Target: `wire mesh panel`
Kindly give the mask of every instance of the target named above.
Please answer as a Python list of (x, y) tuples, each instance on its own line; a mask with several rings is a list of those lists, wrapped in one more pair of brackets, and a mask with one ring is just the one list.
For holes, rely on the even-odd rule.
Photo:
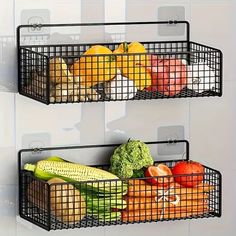
[[(32, 176), (26, 175), (21, 175), (20, 178), (20, 182), (22, 183), (19, 190), (20, 190), (20, 194), (19, 196), (20, 200), (19, 205), (21, 210), (20, 211), (20, 216), (26, 219), (30, 219), (31, 222), (47, 230), (49, 230), (51, 226), (50, 225), (50, 203), (48, 200), (49, 193), (49, 189), (46, 183), (47, 182), (40, 181), (36, 179)], [(27, 195), (27, 199), (26, 201), (26, 197)]]
[[(189, 31), (187, 31), (187, 40), (183, 41), (164, 41), (97, 43), (80, 44), (46, 45), (20, 45), (20, 29), (27, 26), (22, 26), (18, 28), (19, 64), (19, 92), (34, 99), (48, 104), (53, 103), (89, 102), (108, 101), (138, 100), (168, 98), (218, 96), (222, 96), (222, 54), (220, 50), (189, 41)], [(173, 22), (155, 22), (156, 24), (173, 24)], [(144, 22), (130, 23), (117, 23), (118, 24), (145, 24)], [(174, 22), (175, 24), (186, 23), (188, 22)], [(146, 24), (153, 24), (154, 22), (146, 22)], [(116, 23), (105, 23), (104, 25), (114, 24)], [(53, 27), (56, 25), (46, 25)], [(69, 24), (66, 26), (73, 26)]]
[[(47, 182), (35, 177), (31, 172), (24, 170), (19, 166), (20, 183), (19, 190), (19, 204), (20, 216), (29, 221), (47, 230), (51, 230), (75, 228), (81, 228), (122, 224), (153, 222), (183, 219), (189, 219), (213, 217), (221, 217), (221, 173), (207, 166), (203, 166), (205, 172), (190, 174), (174, 174), (173, 169), (181, 160), (171, 160), (167, 161), (155, 162), (153, 166), (165, 165), (171, 170), (173, 174), (158, 176), (150, 176), (122, 179), (108, 179), (88, 181), (66, 181), (56, 177), (52, 177)], [(94, 168), (109, 171), (109, 165), (93, 166)], [(65, 150), (70, 151), (70, 147), (66, 147)]]
[(21, 52), (19, 60), (21, 67), (20, 73), (20, 77), (24, 78), (25, 79), (19, 81), (18, 85), (22, 94), (35, 99), (44, 103), (47, 103), (47, 100), (49, 91), (47, 71), (48, 63), (48, 58), (44, 55), (40, 53), (35, 52), (26, 48), (21, 48)]

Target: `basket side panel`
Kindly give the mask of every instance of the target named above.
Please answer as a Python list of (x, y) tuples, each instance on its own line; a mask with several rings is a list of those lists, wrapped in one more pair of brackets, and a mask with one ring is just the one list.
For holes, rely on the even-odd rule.
[(48, 213), (49, 215), (48, 207), (47, 202), (48, 204), (47, 195), (47, 185), (43, 182), (39, 180), (37, 180), (32, 176), (22, 171), (20, 175), (21, 181), (21, 186), (19, 186), (20, 190), (20, 197), (19, 195), (20, 203), (20, 216), (25, 219), (32, 223), (37, 225), (47, 230), (50, 230), (50, 225), (48, 221)]
[(221, 200), (222, 196), (222, 192), (221, 191), (222, 187), (221, 174), (217, 171), (210, 169), (206, 168), (205, 178), (205, 182), (211, 186), (215, 186), (213, 190), (209, 192), (209, 199), (208, 203), (210, 212), (216, 216), (220, 217), (221, 216), (222, 206)]
[(199, 44), (195, 43), (191, 43), (190, 64), (188, 71), (188, 87), (196, 92), (200, 96), (222, 96), (222, 54), (219, 50)]
[(48, 91), (47, 93), (48, 86), (48, 82), (47, 84), (48, 78), (47, 72), (48, 70), (48, 60), (47, 56), (44, 55), (28, 49), (23, 47), (22, 46), (19, 50), (19, 73), (18, 77), (19, 89), (19, 93), (31, 98), (32, 98), (38, 101), (48, 104)]

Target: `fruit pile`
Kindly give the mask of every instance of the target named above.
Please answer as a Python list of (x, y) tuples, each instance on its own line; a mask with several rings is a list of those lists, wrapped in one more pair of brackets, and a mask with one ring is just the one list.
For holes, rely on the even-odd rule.
[[(176, 95), (186, 88), (199, 90), (198, 83), (202, 88), (202, 83), (206, 80), (206, 76), (211, 77), (212, 84), (215, 76), (213, 71), (204, 63), (201, 67), (201, 72), (198, 64), (187, 65), (187, 61), (175, 55), (161, 55), (150, 53), (140, 42), (132, 42), (128, 44), (125, 42), (119, 45), (116, 49), (112, 51), (108, 47), (100, 45), (95, 45), (90, 47), (81, 55), (79, 59), (75, 60), (72, 65), (68, 65), (62, 57), (51, 58), (50, 62), (51, 102), (65, 102), (88, 101), (99, 100), (101, 96), (97, 89), (101, 84), (104, 88), (103, 92), (108, 99), (115, 100), (131, 99), (135, 97), (138, 91), (149, 92), (156, 92), (171, 97)], [(205, 70), (212, 73), (201, 73)], [(211, 89), (207, 84), (206, 90)]]
[[(27, 198), (34, 206), (46, 210), (50, 199), (50, 211), (58, 220), (68, 224), (73, 224), (89, 218), (104, 222), (120, 221), (125, 222), (134, 222), (180, 218), (184, 218), (203, 214), (209, 212), (209, 197), (215, 186), (209, 185), (205, 179), (205, 167), (199, 163), (192, 161), (181, 161), (167, 165), (166, 163), (154, 162), (148, 146), (144, 143), (138, 140), (130, 140), (115, 149), (110, 159), (110, 168), (105, 170), (100, 168), (92, 167), (70, 162), (55, 156), (39, 161), (35, 164), (25, 164), (24, 170), (33, 172), (36, 179), (29, 183), (27, 189)], [(50, 196), (46, 191), (50, 185)], [(42, 183), (36, 180), (48, 181)]]

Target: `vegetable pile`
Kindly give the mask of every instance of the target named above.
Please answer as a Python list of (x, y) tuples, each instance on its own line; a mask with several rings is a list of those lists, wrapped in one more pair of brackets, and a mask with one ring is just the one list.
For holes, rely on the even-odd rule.
[[(28, 201), (40, 209), (47, 210), (48, 202), (50, 197), (50, 211), (59, 221), (69, 224), (74, 224), (81, 221), (86, 221), (91, 218), (104, 222), (120, 221), (127, 222), (158, 220), (186, 217), (205, 213), (209, 211), (208, 203), (209, 197), (209, 192), (214, 190), (214, 186), (204, 183), (204, 167), (199, 163), (188, 161), (182, 161), (177, 163), (171, 168), (164, 163), (154, 164), (153, 158), (147, 145), (141, 141), (137, 140), (130, 140), (115, 149), (110, 159), (111, 163), (109, 171), (98, 168), (92, 167), (70, 162), (55, 156), (39, 161), (35, 164), (25, 164), (24, 170), (33, 172), (35, 177), (28, 185), (27, 192)], [(47, 186), (50, 186), (50, 196), (46, 193), (48, 190)], [(39, 182), (37, 179), (46, 181), (48, 182)]]
[[(121, 214), (120, 212), (112, 212), (112, 208), (122, 209), (126, 208), (126, 203), (123, 199), (123, 195), (126, 194), (127, 188), (126, 184), (121, 182), (118, 177), (104, 170), (69, 162), (59, 157), (51, 157), (46, 160), (38, 161), (36, 165), (30, 164), (25, 164), (24, 169), (29, 171), (33, 171), (35, 176), (36, 177), (43, 180), (49, 180), (53, 178), (59, 178), (63, 181), (66, 181), (73, 184), (78, 189), (79, 193), (85, 201), (86, 205), (86, 214), (91, 216), (99, 220), (110, 221), (119, 219)], [(51, 189), (51, 194), (56, 194), (54, 201), (56, 205), (60, 204), (64, 198), (60, 195), (55, 193), (55, 190)], [(63, 211), (67, 211), (67, 216), (70, 218), (75, 216), (73, 211), (68, 211), (68, 205), (65, 203)], [(64, 218), (60, 218), (61, 212), (60, 213), (57, 207), (52, 213), (61, 220), (65, 222)], [(74, 221), (65, 221), (68, 223), (75, 223), (76, 217)], [(73, 193), (67, 196), (72, 197)], [(77, 206), (81, 206), (79, 201)], [(30, 199), (32, 203), (32, 198), (28, 198)]]

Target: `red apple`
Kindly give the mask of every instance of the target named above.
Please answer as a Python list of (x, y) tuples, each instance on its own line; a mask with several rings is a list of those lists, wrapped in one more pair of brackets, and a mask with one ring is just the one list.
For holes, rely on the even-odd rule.
[[(173, 173), (174, 177), (175, 182), (176, 182), (185, 187), (194, 187), (203, 181), (204, 172), (204, 168), (200, 163), (192, 161), (180, 161), (174, 166), (172, 170), (172, 175)], [(187, 175), (185, 176), (175, 176), (176, 175)]]
[(152, 85), (146, 89), (149, 91), (157, 91), (164, 94), (165, 95), (169, 96), (173, 96), (181, 92), (181, 91), (187, 84), (187, 72), (186, 65), (179, 59), (161, 59), (157, 57), (159, 56), (153, 55), (151, 57), (151, 67), (148, 67), (148, 69), (151, 73), (152, 81)]
[[(145, 173), (145, 177), (155, 177), (153, 178), (148, 178), (147, 181), (148, 182), (153, 185), (159, 185), (166, 186), (172, 182), (173, 182), (173, 178), (168, 176), (172, 176), (172, 173), (169, 167), (163, 164), (159, 164), (156, 166), (150, 166), (146, 169)], [(163, 179), (163, 176), (167, 176), (169, 177), (164, 177)], [(161, 177), (159, 178), (154, 178), (156, 177)]]

